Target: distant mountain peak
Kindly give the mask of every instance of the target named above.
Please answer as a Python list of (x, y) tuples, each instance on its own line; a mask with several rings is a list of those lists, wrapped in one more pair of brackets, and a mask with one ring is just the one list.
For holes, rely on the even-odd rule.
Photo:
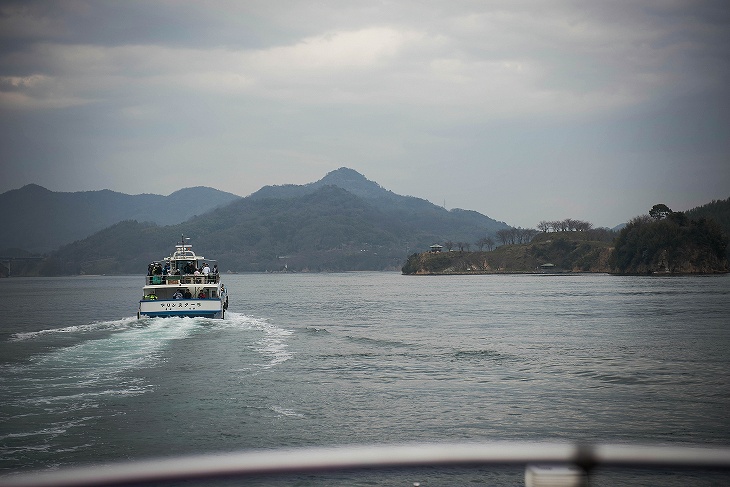
[(377, 183), (368, 179), (357, 171), (346, 167), (341, 168), (331, 171), (320, 180), (312, 184), (315, 188), (324, 185), (331, 185), (339, 187), (359, 196), (369, 198), (381, 196), (388, 192)]
[(49, 193), (53, 192), (44, 187), (37, 184), (31, 183), (24, 186), (17, 191), (30, 192), (35, 192)]
[(371, 199), (376, 198), (380, 198), (391, 193), (383, 188), (377, 183), (368, 179), (357, 171), (346, 167), (341, 167), (328, 173), (323, 178), (317, 181), (303, 185), (295, 185), (291, 184), (276, 186), (264, 186), (258, 191), (248, 196), (255, 199), (262, 198), (286, 198), (299, 197), (316, 191), (324, 186), (335, 186), (360, 197)]
[(341, 167), (328, 173), (323, 177), (321, 181), (329, 184), (329, 180), (335, 180), (340, 181), (344, 180), (351, 181), (370, 182), (365, 176), (353, 169), (345, 167)]
[(194, 186), (180, 189), (169, 194), (168, 197), (187, 196), (193, 194), (224, 194), (234, 198), (238, 198), (239, 196), (232, 193), (224, 192), (211, 187), (205, 186)]

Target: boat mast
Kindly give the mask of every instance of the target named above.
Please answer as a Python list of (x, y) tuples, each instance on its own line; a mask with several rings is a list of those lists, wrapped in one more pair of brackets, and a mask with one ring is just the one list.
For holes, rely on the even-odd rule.
[(190, 240), (189, 236), (188, 238), (184, 237), (184, 234), (181, 234), (181, 240), (180, 249), (182, 253), (183, 251), (183, 255), (185, 255), (186, 249), (186, 247), (192, 248), (192, 245), (187, 245), (185, 244), (185, 240)]

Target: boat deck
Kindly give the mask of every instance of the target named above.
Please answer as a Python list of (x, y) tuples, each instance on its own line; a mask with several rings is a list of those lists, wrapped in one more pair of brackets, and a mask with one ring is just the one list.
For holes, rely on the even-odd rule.
[(145, 285), (167, 285), (190, 284), (216, 284), (220, 282), (220, 274), (199, 275), (185, 274), (181, 275), (177, 274), (170, 274), (168, 275), (151, 275), (146, 276)]

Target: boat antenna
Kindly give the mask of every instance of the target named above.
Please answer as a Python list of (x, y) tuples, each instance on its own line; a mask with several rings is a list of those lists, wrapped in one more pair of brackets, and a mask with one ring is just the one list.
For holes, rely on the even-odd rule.
[(181, 234), (181, 243), (180, 248), (182, 252), (185, 252), (186, 250), (185, 240), (192, 240), (188, 237), (184, 237), (184, 234)]

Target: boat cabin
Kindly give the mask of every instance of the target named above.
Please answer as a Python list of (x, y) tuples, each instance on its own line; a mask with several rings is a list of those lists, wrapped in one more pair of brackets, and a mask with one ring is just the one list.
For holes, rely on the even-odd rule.
[[(205, 258), (194, 253), (191, 245), (178, 244), (174, 253), (170, 256), (164, 258), (164, 264), (160, 262), (154, 262), (149, 265), (148, 272), (143, 292), (145, 300), (199, 299), (219, 299), (222, 292), (219, 288), (220, 278), (215, 260)], [(204, 267), (209, 267), (209, 273), (204, 273)]]

